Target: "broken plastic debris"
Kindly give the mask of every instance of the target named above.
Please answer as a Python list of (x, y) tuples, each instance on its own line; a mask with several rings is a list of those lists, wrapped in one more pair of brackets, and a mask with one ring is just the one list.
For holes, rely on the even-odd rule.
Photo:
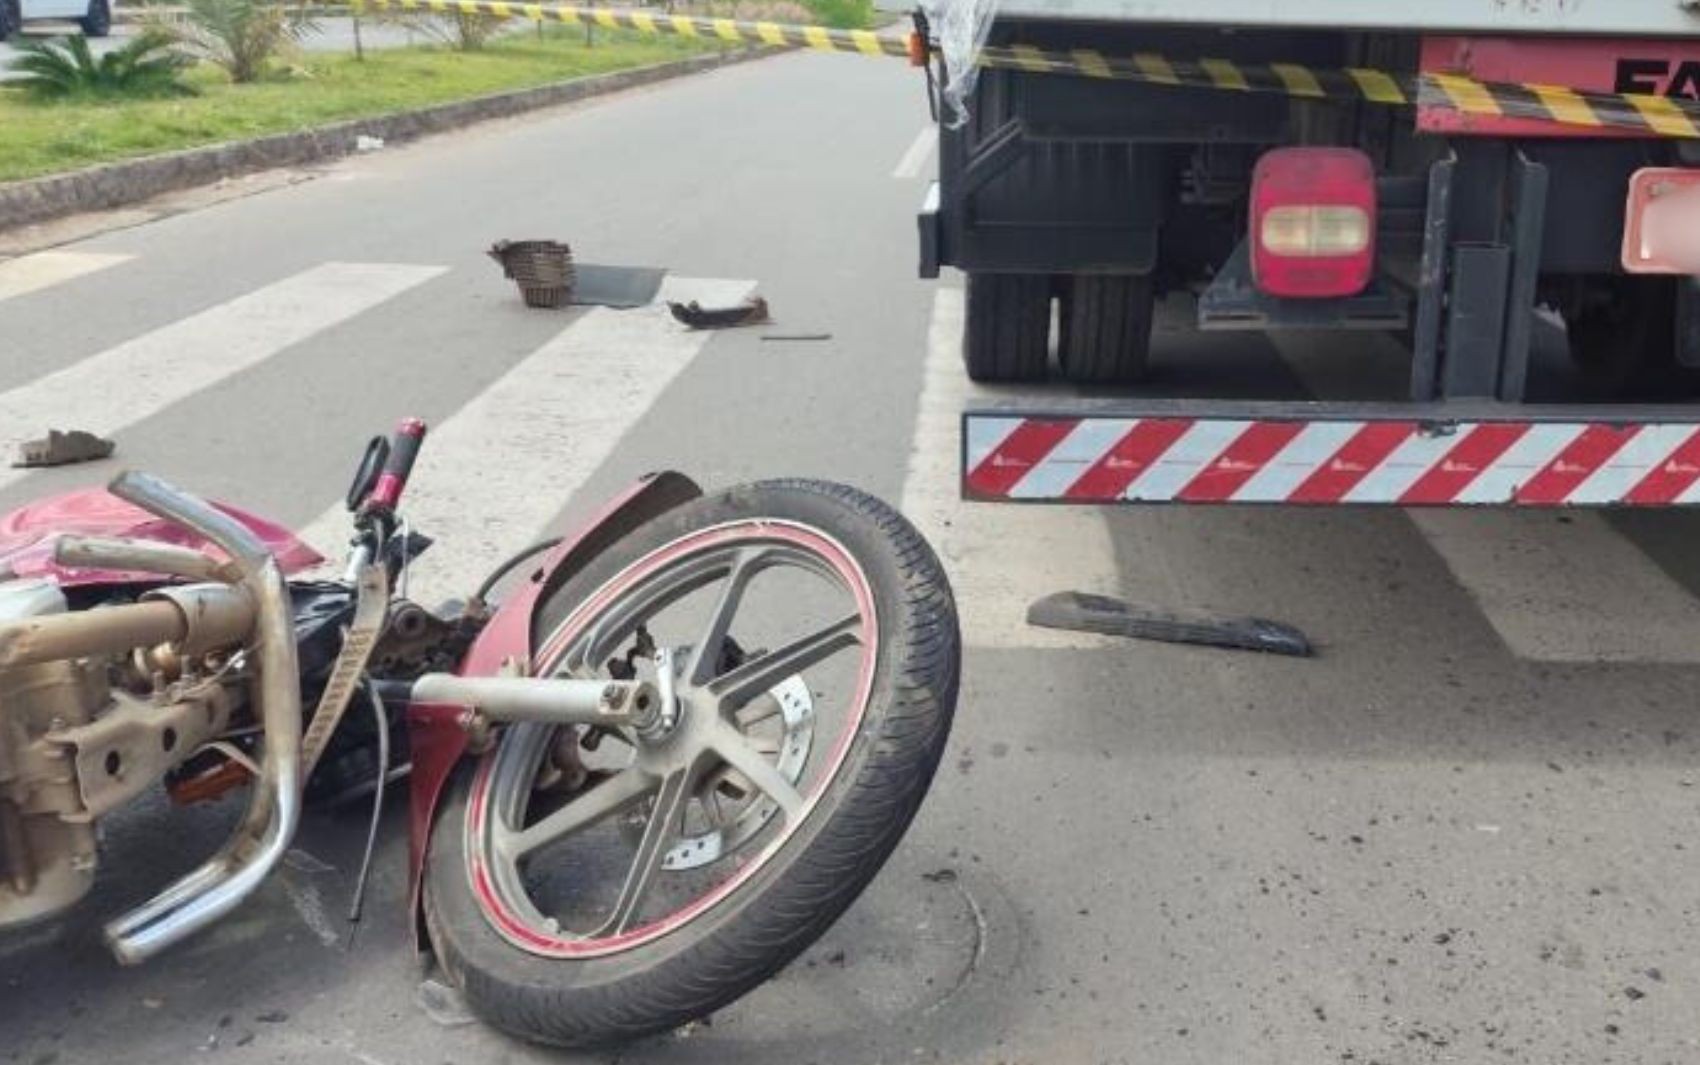
[(419, 984), (416, 999), (421, 1010), (434, 1022), (443, 1027), (460, 1027), (474, 1023), (475, 1019), (457, 990), (435, 979), (426, 979)]
[(759, 324), (769, 321), (769, 309), (765, 298), (755, 296), (731, 307), (706, 308), (696, 301), (685, 304), (670, 301), (667, 306), (676, 320), (692, 329), (714, 329)]
[(19, 447), (19, 456), (12, 466), (21, 468), (50, 467), (104, 459), (111, 456), (115, 449), (115, 442), (81, 430), (51, 430), (45, 438), (23, 442)]
[(1109, 597), (1064, 591), (1044, 598), (1030, 606), (1027, 621), (1036, 626), (1175, 643), (1184, 643), (1302, 657), (1312, 656), (1313, 648), (1305, 634), (1291, 625), (1258, 618), (1227, 618), (1194, 612), (1176, 612), (1135, 605)]

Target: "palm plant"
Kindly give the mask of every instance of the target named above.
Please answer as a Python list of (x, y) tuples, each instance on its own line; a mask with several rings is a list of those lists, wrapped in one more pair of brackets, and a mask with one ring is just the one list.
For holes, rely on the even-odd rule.
[(188, 0), (187, 24), (180, 32), (181, 39), (207, 60), (225, 70), (233, 82), (247, 83), (259, 80), (265, 73), (271, 60), (292, 50), (304, 34), (314, 27), (299, 7), (292, 11), (275, 0)]
[(80, 36), (36, 42), (23, 40), (14, 46), (20, 54), (7, 69), (18, 76), (18, 84), (27, 91), (44, 98), (91, 97), (151, 97), (192, 94), (194, 90), (178, 79), (192, 60), (174, 49), (175, 42), (169, 35), (148, 30), (132, 40), (98, 58), (93, 55), (86, 39)]

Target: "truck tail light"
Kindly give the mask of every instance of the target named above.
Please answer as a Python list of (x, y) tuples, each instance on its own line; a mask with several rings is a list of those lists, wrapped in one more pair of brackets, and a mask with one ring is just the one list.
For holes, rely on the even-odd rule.
[(1630, 182), (1622, 263), (1627, 271), (1634, 274), (1700, 275), (1700, 169), (1647, 168), (1634, 173)]
[(1352, 148), (1287, 148), (1265, 153), (1254, 171), (1251, 205), (1252, 271), (1259, 291), (1282, 298), (1335, 298), (1357, 295), (1367, 287), (1374, 273), (1377, 199), (1374, 167), (1368, 156)]

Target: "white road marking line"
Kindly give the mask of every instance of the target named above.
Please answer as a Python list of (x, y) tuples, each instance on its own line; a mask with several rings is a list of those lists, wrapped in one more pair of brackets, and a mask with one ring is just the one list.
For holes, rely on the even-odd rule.
[[(1700, 663), (1700, 601), (1597, 513), (1577, 510), (1563, 523), (1553, 511), (1470, 507), (1407, 510), (1407, 516), (1445, 562), (1456, 580), (1515, 656), (1533, 660), (1559, 662)], [(1460, 499), (1503, 502), (1517, 484), (1553, 460), (1580, 432), (1580, 428), (1542, 425), (1532, 429), (1475, 480)], [(1386, 476), (1400, 492), (1416, 482), (1416, 471), (1457, 445), (1455, 437), (1416, 437), (1395, 451), (1376, 476)], [(1317, 397), (1328, 397), (1327, 381), (1307, 379), (1302, 359), (1284, 358)], [(1643, 444), (1656, 450), (1665, 440), (1652, 436)], [(1585, 481), (1583, 495), (1596, 494)], [(1281, 341), (1274, 346), (1286, 357)]]
[(131, 260), (134, 256), (123, 254), (46, 251), (0, 262), (0, 301), (30, 293)]
[[(754, 292), (754, 281), (668, 277), (654, 304), (632, 310), (592, 309), (429, 432), (401, 508), (412, 527), (432, 537), (440, 546), (422, 557), (410, 575), (409, 596), (431, 608), (448, 597), (467, 597), (501, 559), (543, 535), (546, 527), (675, 378), (706, 346), (713, 332), (687, 330), (672, 320), (664, 302), (697, 300), (708, 306), (734, 304)], [(350, 526), (345, 508), (334, 504), (301, 535), (329, 559), (339, 563)]]
[[(444, 267), (394, 264), (326, 263), (135, 338), (0, 395), (0, 451), (9, 453), (19, 441), (42, 434), (50, 427), (81, 429), (103, 435), (113, 434), (446, 271)], [(28, 476), (29, 470), (0, 468), (0, 488)]]
[(1017, 648), (1100, 647), (1112, 642), (1101, 636), (1036, 628), (1026, 623), (1026, 610), (1033, 600), (1061, 590), (1116, 594), (1119, 584), (1113, 547), (1106, 522), (1097, 509), (965, 502), (960, 498), (960, 415), (965, 403), (986, 394), (968, 381), (961, 364), (960, 347), (964, 316), (964, 293), (960, 288), (941, 287), (936, 291), (922, 390), (901, 509), (935, 547), (944, 562), (958, 597), (965, 641), (969, 646)]
[(1700, 601), (1659, 568), (1644, 552), (1610, 526), (1599, 513), (1576, 512), (1563, 524), (1553, 512), (1498, 510), (1412, 510), (1411, 517), (1511, 650), (1521, 658), (1558, 662), (1700, 662)]
[(894, 179), (913, 179), (921, 176), (923, 170), (931, 158), (938, 143), (938, 126), (929, 125), (922, 128), (900, 159), (892, 173)]
[[(1558, 662), (1700, 663), (1700, 601), (1595, 512), (1573, 511), (1563, 523), (1553, 511), (1516, 510), (1506, 507), (1408, 509), (1407, 516), (1447, 565), (1455, 579), (1514, 655), (1531, 660)], [(1460, 498), (1481, 501), (1504, 501), (1517, 483), (1549, 463), (1580, 433), (1580, 428), (1541, 425), (1526, 434), (1472, 483)], [(1457, 445), (1455, 436), (1421, 436), (1405, 442), (1359, 489), (1378, 477), (1389, 491), (1404, 492), (1435, 461)], [(1329, 397), (1329, 381), (1310, 378), (1303, 359), (1289, 357), (1278, 336), (1273, 346), (1316, 397)], [(1644, 443), (1655, 450), (1666, 441), (1661, 435)], [(1583, 495), (1596, 494), (1588, 482), (1583, 483)]]

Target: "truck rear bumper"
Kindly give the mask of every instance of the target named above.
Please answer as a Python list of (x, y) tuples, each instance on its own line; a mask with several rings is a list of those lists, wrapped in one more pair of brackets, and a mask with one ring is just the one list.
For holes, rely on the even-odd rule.
[(979, 501), (1051, 503), (1175, 503), (1325, 505), (1585, 507), (1667, 507), (1700, 505), (1700, 410), (1693, 408), (1515, 406), (1480, 402), (1439, 404), (1199, 403), (1185, 401), (1080, 401), (1049, 402), (1042, 408), (1011, 406), (971, 409), (962, 416), (963, 497)]

